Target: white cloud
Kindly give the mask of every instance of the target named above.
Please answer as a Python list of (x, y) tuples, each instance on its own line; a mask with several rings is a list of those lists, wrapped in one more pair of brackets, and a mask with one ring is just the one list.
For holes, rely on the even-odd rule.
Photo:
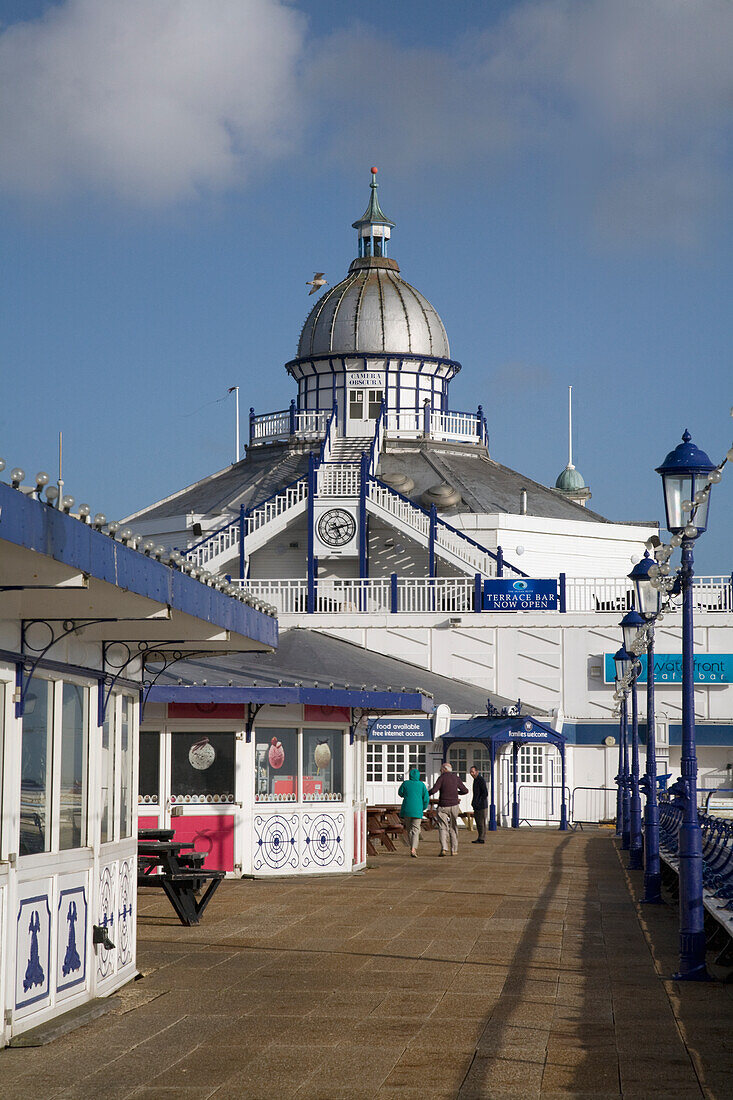
[(296, 72), (306, 26), (300, 13), (276, 0), (68, 0), (35, 22), (11, 25), (0, 36), (0, 184), (15, 191), (44, 193), (89, 187), (141, 201), (169, 200), (230, 187), (292, 148), (300, 117)]
[(320, 46), (310, 73), (312, 90), (326, 119), (321, 129), (335, 159), (346, 163), (367, 149), (394, 167), (492, 167), (551, 178), (573, 201), (591, 205), (598, 231), (605, 239), (640, 235), (686, 244), (694, 242), (712, 208), (730, 188), (730, 153), (733, 95), (733, 4), (726, 0), (520, 0), (482, 33), (434, 49), (398, 48), (394, 42), (362, 26), (339, 32)]

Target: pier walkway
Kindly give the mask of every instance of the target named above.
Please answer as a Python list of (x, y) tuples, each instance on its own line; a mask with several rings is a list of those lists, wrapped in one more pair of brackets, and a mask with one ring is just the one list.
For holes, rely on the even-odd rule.
[(639, 910), (635, 899), (641, 875), (628, 876), (613, 837), (601, 830), (570, 834), (530, 829), (490, 833), (485, 846), (472, 845), (464, 832), (457, 858), (439, 859), (436, 834), (427, 834), (414, 861), (400, 844), (395, 854), (379, 855), (363, 875), (224, 883), (199, 927), (181, 927), (165, 898), (141, 899), (138, 961), (144, 977), (123, 990), (115, 1011), (45, 1047), (0, 1052), (0, 1093), (4, 1099), (79, 1100), (250, 1098), (429, 1100), (519, 1097), (668, 1098), (733, 1097), (733, 986), (721, 984), (681, 985), (670, 980), (677, 953), (676, 911), (670, 906)]

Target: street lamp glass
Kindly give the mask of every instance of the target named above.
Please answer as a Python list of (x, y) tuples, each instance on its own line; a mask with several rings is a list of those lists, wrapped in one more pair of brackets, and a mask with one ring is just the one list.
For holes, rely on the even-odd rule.
[(674, 534), (682, 533), (686, 527), (692, 523), (697, 529), (697, 536), (706, 530), (709, 501), (709, 493), (705, 494), (692, 519), (689, 506), (687, 510), (683, 509), (683, 502), (693, 502), (696, 493), (701, 492), (708, 481), (710, 473), (716, 468), (706, 453), (700, 450), (692, 441), (689, 433), (686, 429), (680, 444), (666, 456), (665, 460), (657, 469), (663, 481), (667, 526), (668, 530)]
[(623, 647), (628, 653), (632, 653), (632, 646), (635, 641), (639, 630), (645, 626), (645, 620), (639, 612), (635, 610), (631, 610), (625, 615), (620, 624), (623, 634)]
[(616, 677), (619, 681), (625, 678), (631, 670), (632, 662), (632, 658), (623, 645), (614, 656), (614, 660), (616, 671)]
[(647, 619), (654, 617), (659, 611), (661, 606), (662, 592), (651, 584), (650, 569), (655, 563), (647, 551), (644, 556), (634, 567), (628, 576), (634, 584), (635, 598), (635, 604), (638, 611)]

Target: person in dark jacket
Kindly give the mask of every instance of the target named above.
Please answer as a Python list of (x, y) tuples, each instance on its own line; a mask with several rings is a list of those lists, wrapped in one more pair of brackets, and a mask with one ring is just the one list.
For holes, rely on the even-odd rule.
[(402, 783), (398, 791), (398, 796), (403, 799), (400, 815), (404, 822), (407, 829), (411, 848), (411, 855), (414, 859), (417, 854), (424, 811), (429, 807), (429, 795), (425, 783), (421, 781), (419, 769), (414, 768), (409, 771), (409, 778)]
[(432, 794), (438, 793), (438, 824), (441, 848), (440, 856), (457, 855), (458, 845), (458, 835), (457, 824), (458, 820), (460, 795), (468, 794), (468, 790), (458, 775), (454, 774), (451, 765), (446, 762), (441, 767), (440, 775), (428, 793)]
[(488, 791), (486, 781), (476, 767), (472, 766), (470, 770), (470, 774), (473, 780), (472, 801), (472, 807), (479, 837), (473, 843), (484, 844), (487, 824), (488, 804)]

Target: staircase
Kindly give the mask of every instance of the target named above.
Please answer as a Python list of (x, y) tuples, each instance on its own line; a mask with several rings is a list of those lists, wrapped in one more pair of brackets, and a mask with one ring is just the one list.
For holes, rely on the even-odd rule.
[(338, 463), (359, 463), (362, 453), (369, 451), (373, 441), (373, 436), (363, 437), (337, 437), (332, 444), (330, 461)]

